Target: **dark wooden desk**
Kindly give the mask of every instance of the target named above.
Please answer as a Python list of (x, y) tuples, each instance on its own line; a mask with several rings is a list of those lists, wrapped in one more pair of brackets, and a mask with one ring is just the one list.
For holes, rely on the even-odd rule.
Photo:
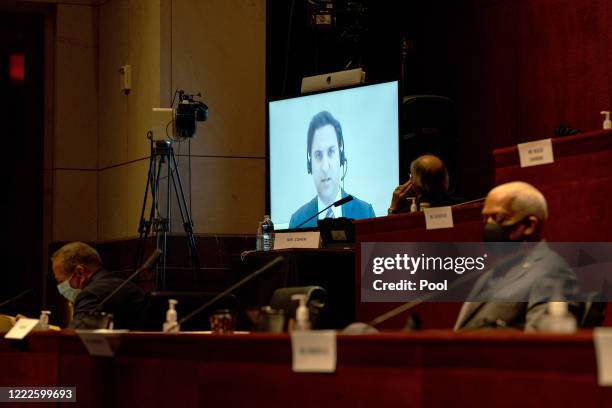
[(364, 336), (338, 336), (338, 370), (332, 374), (294, 374), (291, 369), (291, 351), (289, 335), (254, 334), (222, 336), (195, 334), (130, 333), (123, 336), (114, 358), (89, 357), (76, 334), (67, 332), (34, 335), (19, 343), (0, 340), (0, 386), (77, 386), (77, 403), (68, 406), (106, 407), (113, 406), (305, 406), (447, 407), (454, 406), (485, 407), (550, 406), (561, 407), (606, 407), (612, 404), (612, 388), (597, 387), (595, 352), (591, 332), (587, 331), (571, 336), (560, 336), (500, 331), (458, 334), (446, 331), (429, 331), (412, 333), (386, 333)]

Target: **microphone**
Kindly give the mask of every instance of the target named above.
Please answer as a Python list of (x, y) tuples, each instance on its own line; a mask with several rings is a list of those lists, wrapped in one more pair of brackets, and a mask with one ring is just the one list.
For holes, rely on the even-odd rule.
[[(334, 203), (332, 205), (335, 207), (337, 207), (345, 204), (353, 200), (355, 198), (351, 195), (347, 195), (346, 197), (342, 198)], [(327, 208), (329, 208), (328, 206)]]
[(296, 225), (295, 229), (301, 228), (300, 227), (319, 215), (333, 206), (336, 207), (343, 205), (353, 200), (355, 198), (351, 195), (347, 195), (347, 196), (338, 200), (312, 216), (301, 223), (297, 226)]
[(95, 310), (97, 312), (102, 312), (104, 304), (110, 299), (129, 282), (142, 271), (151, 269), (155, 264), (159, 258), (162, 254), (162, 251), (159, 249), (155, 249), (154, 251), (147, 259), (140, 268), (139, 268), (126, 279), (119, 285), (105, 298), (98, 305)]
[(13, 301), (17, 300), (30, 292), (34, 291), (32, 290), (34, 289), (30, 288), (26, 290), (9, 299), (4, 301), (0, 303), (0, 307), (2, 307), (13, 302)]
[(217, 295), (200, 307), (166, 329), (166, 332), (171, 332), (178, 324), (178, 326), (182, 325), (204, 310), (208, 307), (235, 290), (254, 278), (285, 260), (283, 256), (278, 256), (257, 270)]

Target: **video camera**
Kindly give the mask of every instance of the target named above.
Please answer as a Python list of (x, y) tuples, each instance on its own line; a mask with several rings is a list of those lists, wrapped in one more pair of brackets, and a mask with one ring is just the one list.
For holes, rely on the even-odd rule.
[(187, 94), (182, 90), (178, 90), (179, 100), (175, 116), (175, 123), (176, 133), (178, 137), (189, 138), (193, 137), (196, 131), (196, 122), (202, 122), (208, 120), (208, 109), (207, 105), (200, 101), (193, 98), (200, 97), (200, 92), (196, 95), (192, 94)]

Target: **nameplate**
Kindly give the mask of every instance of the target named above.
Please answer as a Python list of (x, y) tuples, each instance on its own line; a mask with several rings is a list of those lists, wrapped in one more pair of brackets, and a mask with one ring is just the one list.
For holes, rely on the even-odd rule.
[(116, 348), (118, 348), (121, 333), (129, 332), (126, 330), (116, 330), (100, 329), (98, 330), (76, 330), (76, 332), (91, 356), (113, 357), (115, 353)]
[(593, 337), (595, 345), (596, 357), (598, 373), (598, 382), (599, 386), (612, 386), (612, 328), (596, 327), (593, 332)]
[(332, 330), (309, 330), (305, 331), (293, 331), (291, 334), (292, 352), (293, 362), (292, 367), (294, 372), (315, 373), (328, 373), (335, 372), (337, 363), (336, 340), (336, 332)]
[(433, 229), (450, 228), (454, 227), (452, 212), (450, 205), (445, 207), (441, 207), (427, 208), (423, 210), (425, 219), (426, 227), (427, 230)]
[(552, 142), (550, 138), (537, 141), (519, 144), (518, 147), (520, 162), (521, 167), (526, 167), (539, 165), (553, 163), (554, 161)]
[(36, 326), (40, 320), (36, 319), (25, 318), (21, 317), (15, 324), (6, 334), (4, 337), (6, 339), (13, 339), (20, 340), (26, 337), (29, 332), (33, 330)]
[(274, 249), (301, 248), (319, 248), (320, 244), (320, 232), (316, 231), (306, 231), (302, 232), (275, 232)]

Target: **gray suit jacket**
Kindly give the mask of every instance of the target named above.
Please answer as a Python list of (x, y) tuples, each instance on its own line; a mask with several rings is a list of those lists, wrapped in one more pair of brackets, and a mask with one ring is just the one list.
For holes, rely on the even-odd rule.
[(547, 309), (547, 302), (553, 300), (570, 299), (577, 291), (578, 287), (575, 274), (563, 258), (553, 251), (542, 240), (527, 255), (517, 256), (501, 265), (496, 265), (477, 280), (468, 299), (472, 300), (463, 304), (455, 326), (455, 330), (502, 327), (520, 328), (529, 331), (538, 330)]

